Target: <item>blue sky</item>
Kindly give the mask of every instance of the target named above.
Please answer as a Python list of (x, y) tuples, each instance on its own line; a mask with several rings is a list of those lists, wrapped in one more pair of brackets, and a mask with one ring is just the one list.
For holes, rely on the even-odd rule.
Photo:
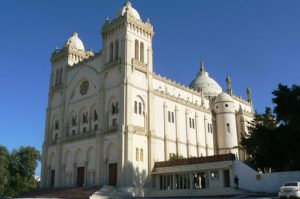
[[(231, 77), (234, 94), (246, 97), (245, 91), (247, 87), (251, 87), (255, 110), (262, 112), (265, 106), (272, 106), (272, 91), (277, 88), (278, 82), (289, 85), (300, 84), (300, 11), (300, 1), (294, 0), (285, 1), (273, 0), (232, 0), (228, 1), (214, 0), (133, 0), (132, 4), (139, 12), (144, 21), (149, 17), (154, 27), (155, 35), (153, 40), (154, 58), (154, 71), (186, 85), (193, 80), (199, 69), (200, 56), (204, 59), (209, 74), (225, 89), (225, 78), (228, 73)], [(102, 48), (101, 29), (106, 17), (113, 18), (124, 3), (124, 0), (88, 0), (84, 1), (74, 0), (53, 0), (49, 1), (31, 0), (24, 1), (10, 0), (2, 0), (0, 4), (0, 41), (2, 48), (0, 48), (0, 80), (1, 90), (0, 107), (1, 111), (0, 118), (1, 123), (0, 144), (11, 150), (22, 145), (31, 145), (41, 150), (44, 132), (50, 71), (51, 67), (49, 59), (55, 47), (61, 47), (73, 31), (77, 31), (84, 43), (86, 50), (90, 48), (97, 52)]]

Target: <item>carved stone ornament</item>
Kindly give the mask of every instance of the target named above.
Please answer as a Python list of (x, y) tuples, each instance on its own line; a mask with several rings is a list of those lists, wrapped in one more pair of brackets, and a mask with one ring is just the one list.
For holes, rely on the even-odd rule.
[(80, 86), (80, 91), (81, 95), (85, 95), (87, 92), (89, 88), (89, 82), (87, 81), (83, 81)]

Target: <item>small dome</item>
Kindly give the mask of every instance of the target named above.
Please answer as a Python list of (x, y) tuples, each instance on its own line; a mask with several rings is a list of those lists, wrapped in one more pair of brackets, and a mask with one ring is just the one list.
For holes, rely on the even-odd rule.
[(208, 72), (205, 71), (203, 61), (201, 61), (201, 67), (200, 71), (197, 75), (197, 77), (191, 82), (190, 87), (198, 91), (202, 90), (205, 96), (216, 96), (221, 93), (222, 93), (222, 89), (221, 87), (214, 79), (210, 78)]
[(85, 51), (85, 49), (83, 43), (79, 37), (77, 32), (74, 32), (70, 38), (69, 38), (65, 44), (65, 47), (70, 47), (70, 46), (77, 49)]
[(220, 93), (216, 98), (215, 103), (222, 102), (233, 102), (233, 101), (232, 97), (228, 94), (224, 92)]
[(127, 2), (121, 10), (117, 13), (116, 18), (120, 17), (121, 16), (125, 16), (123, 15), (127, 12), (130, 15), (134, 17), (139, 20), (141, 20), (140, 16), (136, 9), (135, 9), (132, 7), (130, 2), (128, 0)]

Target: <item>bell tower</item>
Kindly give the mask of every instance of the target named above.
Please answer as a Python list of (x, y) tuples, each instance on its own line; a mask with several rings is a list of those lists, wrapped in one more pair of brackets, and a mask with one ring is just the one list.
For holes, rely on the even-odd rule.
[(124, 6), (117, 14), (113, 20), (107, 18), (105, 23), (102, 29), (103, 47), (104, 63), (107, 65), (115, 65), (121, 63), (126, 65), (130, 65), (138, 67), (142, 70), (153, 72), (152, 49), (152, 39), (154, 34), (153, 27), (150, 23), (149, 19), (143, 22), (138, 12), (134, 9), (129, 1), (124, 5)]

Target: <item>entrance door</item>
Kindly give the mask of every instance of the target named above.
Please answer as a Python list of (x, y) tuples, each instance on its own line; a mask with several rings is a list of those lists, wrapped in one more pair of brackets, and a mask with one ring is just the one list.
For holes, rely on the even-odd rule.
[(109, 164), (109, 170), (108, 174), (109, 173), (108, 177), (109, 185), (112, 186), (116, 186), (117, 182), (117, 163), (112, 163), (114, 164)]
[(85, 168), (83, 167), (78, 167), (77, 170), (77, 185), (78, 187), (82, 187), (84, 184), (84, 180)]
[(50, 175), (50, 188), (53, 188), (54, 187), (55, 179), (55, 170), (51, 170)]
[(224, 187), (230, 187), (230, 179), (229, 170), (225, 170), (223, 171), (223, 175), (224, 179), (223, 177), (224, 181)]

